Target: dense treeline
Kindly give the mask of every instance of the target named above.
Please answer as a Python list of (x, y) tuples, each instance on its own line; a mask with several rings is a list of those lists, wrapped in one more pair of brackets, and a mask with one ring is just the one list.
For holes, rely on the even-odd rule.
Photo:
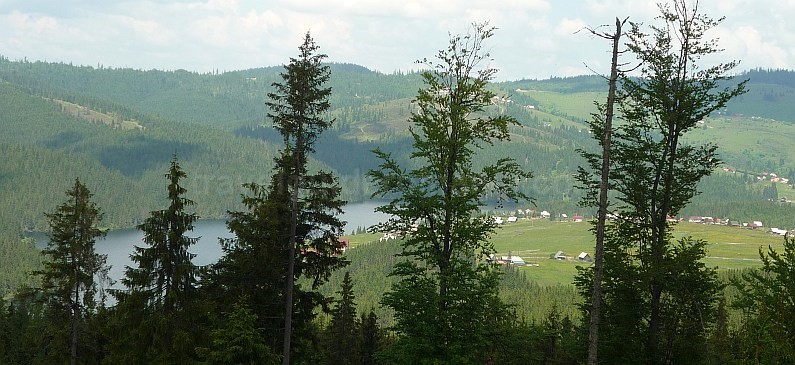
[[(240, 206), (234, 198), (243, 192), (240, 186), (245, 181), (263, 181), (271, 164), (278, 138), (263, 117), (266, 110), (261, 100), (275, 78), (276, 67), (220, 74), (201, 75), (182, 71), (165, 72), (99, 68), (1, 60), (0, 75), (9, 82), (0, 83), (0, 121), (5, 129), (0, 138), (5, 157), (0, 175), (0, 187), (6, 197), (0, 209), (8, 218), (3, 236), (9, 250), (23, 249), (18, 237), (21, 229), (42, 229), (48, 205), (70, 180), (56, 176), (83, 177), (87, 183), (95, 183), (98, 202), (107, 208), (104, 223), (109, 227), (127, 227), (138, 223), (155, 201), (161, 171), (175, 151), (180, 154), (184, 166), (196, 177), (186, 184), (203, 204), (198, 207), (200, 217), (223, 217), (226, 211)], [(332, 65), (332, 115), (337, 122), (318, 142), (316, 159), (309, 162), (316, 167), (324, 166), (339, 173), (344, 199), (355, 202), (369, 197), (373, 190), (365, 173), (377, 164), (370, 151), (378, 147), (407, 160), (409, 145), (404, 121), (415, 108), (409, 101), (419, 86), (419, 74), (379, 74), (354, 65)], [(512, 127), (513, 141), (496, 145), (489, 153), (475, 156), (476, 165), (495, 155), (512, 156), (526, 169), (535, 171), (537, 178), (518, 183), (521, 191), (536, 198), (537, 208), (551, 212), (589, 215), (594, 212), (576, 206), (582, 193), (576, 188), (571, 175), (583, 161), (573, 150), (593, 145), (585, 126), (558, 125), (550, 116), (525, 110), (522, 99), (487, 112), (494, 113), (501, 111), (517, 119), (524, 127)], [(737, 218), (742, 221), (758, 220), (787, 229), (788, 206), (766, 201), (759, 190), (741, 182), (718, 178), (705, 180), (698, 188), (703, 192), (682, 214)], [(38, 95), (68, 101), (100, 112), (117, 114), (122, 120), (134, 120), (146, 129), (126, 131), (80, 119)], [(752, 156), (728, 156), (729, 161), (754, 171), (770, 168)], [(224, 91), (249, 105), (244, 107), (225, 99), (208, 100), (213, 91)], [(163, 103), (158, 108), (143, 102), (143, 98)], [(513, 84), (505, 93), (519, 99), (524, 94), (512, 92)], [(555, 83), (579, 83), (578, 79), (559, 79)], [(2, 274), (21, 278), (20, 272), (7, 273), (5, 264)], [(772, 71), (753, 71), (752, 79)], [(246, 115), (226, 114), (227, 108)], [(777, 169), (784, 176), (793, 175), (785, 169)]]
[[(593, 191), (577, 188), (572, 174), (587, 162), (594, 170), (600, 155), (575, 152), (594, 149), (603, 130), (598, 117), (587, 125), (560, 112), (524, 108), (537, 102), (514, 89), (544, 89), (567, 93), (601, 90), (601, 78), (587, 76), (491, 84), (496, 69), (477, 65), (490, 59), (482, 44), (495, 30), (484, 22), (464, 36), (451, 36), (450, 45), (421, 73), (385, 75), (351, 64), (328, 65), (307, 32), (300, 56), (284, 67), (204, 74), (183, 71), (145, 71), (0, 59), (0, 126), (0, 191), (7, 196), (0, 208), (0, 363), (138, 363), (381, 364), (579, 363), (585, 356), (588, 308), (584, 301), (596, 289), (594, 268), (582, 268), (574, 286), (539, 287), (514, 268), (490, 264), (496, 222), (481, 215), (482, 205), (505, 202), (561, 213), (591, 215)], [(712, 48), (698, 46), (702, 32), (717, 23), (700, 15), (677, 22), (687, 4), (679, 0), (675, 11), (659, 6), (670, 28), (655, 28), (654, 47), (635, 23), (627, 45), (645, 61), (644, 78), (625, 78), (612, 179), (618, 215), (608, 229), (604, 294), (594, 295), (603, 305), (602, 362), (643, 363), (789, 363), (795, 359), (791, 301), (795, 240), (785, 237), (784, 252), (760, 250), (761, 271), (750, 270), (725, 281), (703, 263), (707, 242), (686, 238), (673, 242), (669, 216), (701, 215), (787, 226), (792, 207), (780, 200), (776, 185), (756, 186), (746, 174), (709, 175), (719, 167), (715, 145), (689, 145), (677, 139), (711, 114), (736, 112), (725, 102), (744, 92), (744, 83), (711, 93), (734, 63), (691, 75), (673, 70)], [(388, 201), (378, 209), (394, 218), (374, 228), (397, 239), (362, 245), (344, 252), (340, 214), (346, 202), (372, 196)], [(135, 225), (145, 233), (118, 288), (107, 291), (105, 256), (94, 253), (93, 241), (109, 228)], [(221, 240), (222, 256), (207, 267), (194, 266), (190, 232), (197, 218), (225, 217), (233, 238)], [(791, 94), (791, 76), (784, 71), (753, 70), (749, 111)], [(697, 27), (683, 27), (686, 52), (663, 57), (671, 48), (670, 31), (695, 20)], [(46, 229), (51, 241), (41, 252), (22, 233)], [(597, 183), (586, 176), (579, 182), (592, 190)]]

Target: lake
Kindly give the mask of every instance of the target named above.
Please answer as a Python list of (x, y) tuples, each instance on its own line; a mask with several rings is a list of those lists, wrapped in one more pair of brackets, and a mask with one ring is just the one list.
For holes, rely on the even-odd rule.
[[(112, 280), (117, 281), (123, 277), (125, 266), (131, 265), (130, 255), (135, 245), (142, 246), (143, 233), (135, 228), (109, 231), (105, 239), (97, 240), (95, 247), (97, 253), (108, 255), (108, 264), (112, 266), (109, 275)], [(199, 238), (198, 242), (192, 246), (189, 251), (197, 255), (192, 262), (197, 265), (208, 265), (218, 260), (223, 253), (219, 244), (219, 238), (230, 238), (234, 236), (227, 229), (225, 220), (200, 220), (195, 223), (194, 228), (187, 236)], [(349, 204), (343, 208), (345, 212), (340, 218), (347, 223), (344, 231), (349, 234), (358, 227), (368, 227), (388, 219), (387, 215), (373, 211), (376, 207), (384, 203), (369, 201), (361, 203)], [(47, 237), (43, 235), (33, 235), (37, 240), (37, 246), (44, 247), (47, 243)]]

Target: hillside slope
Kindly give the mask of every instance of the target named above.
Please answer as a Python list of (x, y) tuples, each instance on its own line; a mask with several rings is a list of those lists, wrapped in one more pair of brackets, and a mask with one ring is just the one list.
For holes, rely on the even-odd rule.
[[(73, 179), (80, 177), (95, 194), (96, 201), (105, 212), (106, 227), (131, 226), (164, 203), (164, 170), (175, 153), (188, 174), (188, 197), (196, 201), (200, 217), (223, 217), (228, 210), (239, 209), (243, 182), (268, 182), (273, 158), (282, 140), (269, 125), (264, 101), (281, 68), (270, 67), (217, 74), (199, 74), (191, 72), (94, 68), (41, 62), (13, 62), (0, 57), (0, 153), (0, 193), (4, 198), (0, 204), (0, 248), (23, 247), (19, 242), (20, 232), (26, 229), (42, 230), (47, 225), (43, 213), (53, 209)], [(476, 166), (507, 155), (535, 174), (532, 180), (518, 182), (520, 189), (535, 199), (537, 208), (556, 213), (589, 214), (576, 205), (582, 195), (571, 176), (583, 162), (575, 149), (596, 147), (584, 122), (593, 110), (593, 101), (604, 98), (604, 79), (592, 76), (530, 80), (492, 84), (501, 98), (485, 113), (504, 113), (515, 117), (521, 125), (511, 128), (512, 141), (485, 148), (476, 158)], [(702, 184), (703, 193), (685, 213), (753, 218), (787, 221), (791, 208), (766, 201), (770, 182), (754, 180), (758, 173), (772, 172), (795, 179), (795, 151), (787, 143), (795, 134), (795, 108), (784, 102), (795, 87), (789, 71), (756, 71), (742, 77), (750, 77), (749, 92), (720, 115), (706, 121), (703, 129), (693, 134), (692, 141), (717, 141), (725, 164), (746, 175), (719, 174)], [(418, 162), (410, 159), (409, 118), (416, 108), (411, 101), (422, 83), (418, 73), (385, 75), (356, 65), (332, 64), (330, 117), (335, 119), (334, 127), (319, 140), (312, 168), (334, 171), (340, 178), (344, 197), (352, 202), (369, 198), (372, 191), (365, 173), (379, 164), (370, 151), (378, 147), (391, 153), (406, 165)]]

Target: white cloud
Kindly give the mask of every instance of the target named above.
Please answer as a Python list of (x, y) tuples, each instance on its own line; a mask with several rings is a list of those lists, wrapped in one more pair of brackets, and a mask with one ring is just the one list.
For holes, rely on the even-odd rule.
[[(611, 25), (617, 17), (653, 24), (658, 0), (435, 0), (382, 1), (378, 0), (177, 0), (111, 0), (100, 2), (88, 0), (0, 0), (0, 53), (13, 59), (22, 58), (140, 68), (185, 69), (200, 71), (238, 69), (282, 64), (296, 54), (304, 32), (311, 30), (313, 37), (332, 61), (356, 63), (385, 72), (418, 68), (412, 61), (430, 56), (447, 45), (448, 33), (465, 33), (471, 22), (489, 20), (498, 29), (488, 46), (501, 70), (499, 79), (537, 78), (590, 72), (582, 64), (586, 63), (598, 72), (609, 63), (609, 42), (575, 31), (585, 26)], [(795, 11), (795, 1), (759, 0), (735, 0), (711, 1), (701, 0), (701, 9), (716, 18), (726, 14), (727, 20), (711, 34), (721, 38), (720, 45), (727, 50), (716, 61), (742, 59), (742, 67), (795, 67), (795, 24), (788, 19)]]

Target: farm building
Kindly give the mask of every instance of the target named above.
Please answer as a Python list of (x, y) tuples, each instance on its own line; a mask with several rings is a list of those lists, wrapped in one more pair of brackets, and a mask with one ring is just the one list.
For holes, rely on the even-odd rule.
[(491, 262), (498, 264), (508, 264), (516, 266), (525, 266), (526, 264), (522, 257), (513, 255), (505, 256), (500, 256), (498, 257), (492, 254), (486, 261)]

